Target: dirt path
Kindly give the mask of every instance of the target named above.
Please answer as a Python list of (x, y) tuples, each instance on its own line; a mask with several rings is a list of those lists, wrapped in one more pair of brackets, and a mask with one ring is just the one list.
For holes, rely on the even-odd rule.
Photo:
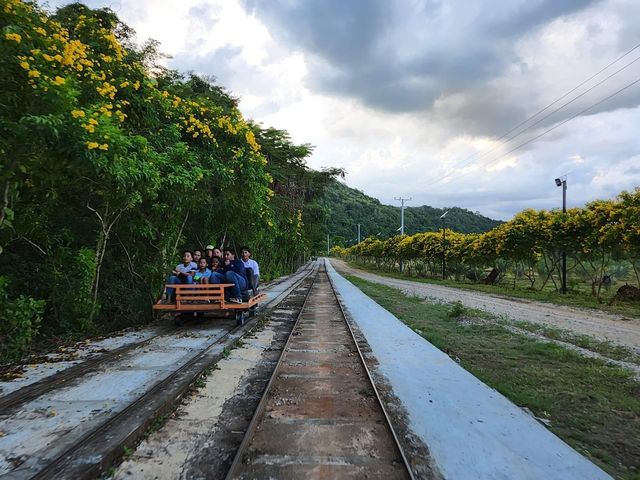
[(340, 259), (331, 259), (331, 262), (340, 273), (352, 274), (369, 281), (398, 288), (407, 294), (431, 298), (446, 302), (454, 302), (459, 301), (467, 307), (479, 309), (500, 316), (506, 316), (514, 320), (520, 320), (552, 326), (580, 334), (588, 335), (599, 340), (609, 341), (616, 344), (630, 347), (640, 354), (640, 319), (625, 319), (621, 316), (603, 312), (550, 304), (521, 299), (507, 298), (482, 292), (478, 292), (381, 276), (351, 267)]

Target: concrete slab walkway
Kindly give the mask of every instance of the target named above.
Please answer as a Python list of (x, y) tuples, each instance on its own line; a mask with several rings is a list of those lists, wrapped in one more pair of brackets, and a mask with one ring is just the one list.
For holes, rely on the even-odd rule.
[(488, 479), (531, 479), (586, 480), (611, 479), (609, 475), (573, 449), (503, 396), (477, 379), (338, 274), (327, 260), (327, 270), (350, 317), (356, 322), (369, 344), (378, 362), (377, 372), (385, 377), (406, 409), (412, 430), (427, 444), (438, 469), (445, 479), (465, 480)]

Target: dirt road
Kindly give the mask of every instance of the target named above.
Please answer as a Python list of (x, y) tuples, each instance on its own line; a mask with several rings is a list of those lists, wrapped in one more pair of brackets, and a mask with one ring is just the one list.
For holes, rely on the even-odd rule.
[(588, 335), (599, 340), (609, 341), (616, 344), (629, 347), (640, 354), (640, 319), (625, 319), (620, 315), (526, 300), (510, 298), (473, 291), (386, 277), (355, 269), (339, 259), (331, 259), (331, 262), (340, 273), (352, 274), (369, 281), (398, 288), (407, 294), (449, 302), (459, 301), (467, 307), (479, 309), (495, 315), (505, 316), (513, 320), (520, 320), (552, 326), (580, 334)]

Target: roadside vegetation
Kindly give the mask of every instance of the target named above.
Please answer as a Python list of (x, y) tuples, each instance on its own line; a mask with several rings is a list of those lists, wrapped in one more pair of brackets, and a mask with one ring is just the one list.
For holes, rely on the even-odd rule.
[(264, 280), (293, 271), (309, 254), (313, 245), (323, 241), (327, 211), (317, 203), (330, 180), (343, 172), (339, 170), (313, 171), (304, 162), (314, 149), (308, 144), (294, 144), (286, 131), (264, 127), (242, 118), (237, 99), (212, 79), (165, 69), (157, 42), (135, 45), (134, 32), (109, 9), (91, 9), (75, 2), (51, 14), (31, 1), (0, 0), (0, 253), (0, 363), (19, 359), (46, 339), (65, 339), (106, 332), (151, 320), (151, 302), (158, 297), (169, 270), (180, 261), (182, 249), (202, 248), (208, 244), (252, 247)]
[[(446, 229), (439, 232), (426, 232), (383, 239), (370, 237), (348, 248), (334, 247), (332, 253), (356, 264), (372, 268), (379, 272), (402, 272), (408, 276), (420, 279), (440, 279), (443, 283), (522, 297), (588, 307), (610, 306), (613, 310), (640, 316), (640, 186), (633, 191), (623, 191), (615, 199), (594, 201), (581, 208), (570, 209), (566, 212), (528, 209), (516, 214), (514, 218), (484, 233), (461, 233)], [(561, 267), (563, 251), (567, 256), (567, 295), (560, 295), (562, 281)]]
[(630, 371), (598, 359), (590, 358), (553, 343), (539, 341), (510, 331), (498, 322), (487, 322), (488, 313), (466, 309), (462, 304), (430, 303), (422, 298), (407, 296), (397, 289), (349, 276), (349, 280), (374, 300), (482, 381), (497, 390), (519, 406), (528, 409), (555, 434), (617, 478), (626, 479), (640, 479), (640, 384)]

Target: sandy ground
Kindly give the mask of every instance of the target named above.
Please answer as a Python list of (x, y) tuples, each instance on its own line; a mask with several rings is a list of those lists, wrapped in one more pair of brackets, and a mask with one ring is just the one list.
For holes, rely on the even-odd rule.
[(512, 299), (485, 293), (381, 276), (351, 267), (340, 259), (331, 259), (331, 263), (340, 273), (355, 275), (365, 280), (398, 288), (408, 294), (448, 302), (459, 301), (466, 306), (515, 320), (520, 320), (552, 326), (580, 334), (588, 335), (599, 340), (609, 341), (616, 344), (629, 347), (640, 354), (640, 319), (625, 319), (621, 316), (598, 311), (582, 309), (520, 299)]

